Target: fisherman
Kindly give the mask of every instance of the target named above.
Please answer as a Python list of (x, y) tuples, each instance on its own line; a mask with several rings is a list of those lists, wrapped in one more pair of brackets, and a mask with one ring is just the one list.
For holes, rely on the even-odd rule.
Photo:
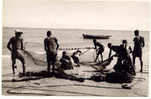
[(76, 62), (77, 66), (81, 66), (80, 65), (79, 57), (82, 52), (78, 49), (78, 50), (73, 53), (72, 56), (71, 56), (75, 64)]
[[(117, 62), (114, 66), (114, 70), (116, 71), (108, 73), (105, 76), (105, 81), (112, 83), (128, 83), (132, 82), (133, 78), (135, 75), (135, 70), (134, 70), (132, 62), (130, 57), (129, 52), (127, 49), (127, 41), (125, 40), (123, 40), (121, 45), (117, 46), (113, 46), (110, 42), (108, 45), (109, 49), (110, 47), (109, 59), (113, 58), (115, 55), (117, 58)], [(115, 54), (111, 56), (111, 52), (114, 51), (115, 53)], [(124, 87), (126, 86), (121, 86)]]
[(134, 33), (135, 36), (133, 40), (134, 42), (133, 56), (133, 64), (135, 69), (135, 61), (136, 57), (138, 57), (140, 61), (141, 67), (140, 72), (143, 72), (143, 66), (142, 53), (142, 49), (145, 45), (144, 38), (145, 37), (139, 36), (139, 30), (135, 30)]
[(16, 59), (20, 60), (22, 64), (23, 74), (24, 76), (25, 74), (25, 61), (23, 56), (21, 52), (23, 49), (24, 51), (23, 44), (23, 38), (21, 38), (21, 36), (23, 33), (23, 32), (17, 29), (15, 31), (15, 36), (11, 38), (10, 39), (7, 45), (7, 48), (10, 50), (11, 54), (12, 66), (13, 74), (15, 74), (15, 68), (18, 68), (14, 65), (16, 64)]
[(108, 47), (110, 50), (108, 57), (109, 58), (111, 58), (112, 52), (113, 50), (115, 53), (114, 57), (115, 56), (118, 56), (120, 51), (120, 49), (121, 47), (117, 45), (113, 45), (110, 43), (108, 43)]
[(111, 57), (112, 51), (116, 52), (115, 53), (114, 56), (118, 57), (116, 65), (114, 66), (114, 70), (117, 71), (118, 71), (122, 60), (122, 58), (120, 54), (121, 54), (122, 49), (121, 45), (119, 46), (114, 46), (110, 43), (108, 43), (108, 48), (110, 48), (109, 57), (110, 59)]
[(101, 56), (101, 62), (103, 62), (103, 54), (102, 54), (104, 51), (104, 47), (101, 43), (96, 41), (96, 39), (93, 39), (94, 46), (96, 50), (96, 57), (95, 62), (96, 62), (100, 54)]
[(47, 58), (47, 66), (48, 76), (50, 72), (50, 65), (52, 65), (52, 77), (54, 75), (55, 71), (55, 65), (57, 58), (57, 51), (59, 47), (58, 41), (57, 38), (53, 37), (52, 36), (52, 32), (51, 31), (47, 31), (47, 36), (44, 40), (44, 48), (46, 52)]
[(123, 40), (121, 45), (119, 46), (112, 46), (110, 42), (108, 45), (109, 49), (110, 47), (109, 59), (111, 56), (112, 49), (115, 53), (115, 55), (113, 55), (118, 57), (117, 62), (114, 67), (115, 72), (127, 72), (133, 75), (135, 75), (135, 71), (130, 57), (129, 53), (127, 49), (127, 41), (125, 40)]
[(67, 69), (73, 69), (71, 58), (71, 57), (67, 55), (66, 51), (63, 51), (62, 54), (62, 58), (60, 59), (61, 65), (62, 68), (66, 70)]

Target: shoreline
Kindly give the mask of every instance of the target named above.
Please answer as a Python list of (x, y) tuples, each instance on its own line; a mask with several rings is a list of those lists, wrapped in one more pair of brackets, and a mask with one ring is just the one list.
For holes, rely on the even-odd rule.
[[(76, 81), (71, 81), (71, 80), (55, 78), (56, 77), (49, 78), (45, 78), (23, 82), (7, 82), (5, 81), (10, 80), (13, 78), (11, 68), (8, 64), (12, 63), (10, 62), (12, 61), (7, 59), (10, 58), (10, 55), (5, 55), (1, 58), (3, 58), (2, 73), (3, 73), (2, 80), (2, 95), (13, 95), (18, 96), (25, 95), (30, 96), (30, 95), (34, 96), (36, 95), (40, 96), (40, 95), (44, 96), (48, 95), (59, 96), (57, 95), (70, 96), (83, 96), (87, 95), (94, 96), (101, 96), (105, 97), (107, 96), (112, 97), (116, 96), (117, 97), (133, 97), (147, 97), (148, 95), (148, 73), (142, 73), (137, 72), (136, 80), (134, 82), (135, 85), (133, 85), (132, 89), (122, 89), (121, 84), (115, 84), (104, 82), (97, 82), (90, 80), (85, 80), (85, 81), (81, 83)], [(84, 76), (89, 75), (90, 72), (83, 72), (86, 71), (90, 71), (91, 69), (87, 68), (89, 67), (85, 65), (81, 65), (80, 68), (75, 68), (76, 72), (77, 72)], [(41, 66), (39, 68), (39, 66), (35, 68), (36, 67), (32, 65), (27, 67), (29, 71), (30, 70), (35, 70), (33, 71), (40, 70), (46, 70), (46, 65), (45, 67)], [(18, 66), (18, 70), (22, 71), (22, 67)], [(52, 86), (52, 87), (51, 91), (50, 88), (45, 86)], [(22, 86), (24, 86), (23, 88), (15, 89)], [(11, 93), (6, 93), (9, 91)]]
[[(147, 97), (149, 92), (148, 90), (149, 82), (148, 84), (149, 76), (149, 61), (148, 56), (150, 55), (149, 52), (149, 37), (147, 33), (141, 34), (146, 37), (146, 45), (143, 52), (144, 69), (144, 73), (140, 73), (139, 71), (140, 67), (140, 63), (138, 59), (136, 59), (136, 83), (130, 90), (126, 89), (122, 89), (121, 84), (115, 84), (104, 82), (97, 82), (90, 80), (86, 80), (82, 83), (65, 79), (61, 79), (53, 77), (49, 78), (44, 78), (35, 80), (16, 82), (12, 82), (12, 79), (15, 79), (12, 74), (11, 60), (10, 55), (11, 57), (11, 53), (7, 50), (7, 46), (6, 48), (8, 38), (12, 36), (11, 32), (13, 32), (13, 28), (12, 30), (10, 29), (11, 30), (6, 30), (2, 33), (6, 33), (2, 36), (4, 36), (3, 41), (2, 65), (2, 95), (20, 95), (18, 96), (25, 95), (42, 95), (46, 96), (47, 95), (59, 96), (61, 95), (68, 96), (77, 95), (75, 96), (82, 95), (82, 96), (89, 95), (95, 95), (112, 97), (116, 96), (117, 97), (137, 97), (139, 96), (144, 97), (142, 96)], [(77, 47), (89, 46), (93, 44), (80, 38), (83, 31), (61, 31), (54, 30), (54, 32), (60, 40), (60, 42), (64, 41), (69, 43), (66, 46), (66, 44), (62, 45), (63, 47), (68, 46), (79, 46)], [(93, 68), (89, 68), (91, 64), (88, 62), (94, 61), (95, 57), (95, 55), (94, 50), (89, 50), (88, 52), (84, 54), (80, 57), (80, 61), (88, 63), (86, 64), (82, 64), (79, 68), (75, 67), (75, 72), (71, 72), (74, 74), (78, 73), (81, 77), (85, 77), (90, 75), (94, 73), (92, 69)], [(127, 34), (127, 32), (120, 32), (119, 30), (117, 35), (115, 31), (110, 31), (108, 34), (112, 34), (113, 38), (109, 40), (105, 41), (101, 41), (105, 46), (105, 50), (103, 54), (104, 55), (104, 59), (108, 58), (109, 51), (106, 47), (108, 42), (111, 42), (116, 45), (117, 44), (121, 44), (121, 40), (126, 39), (129, 41), (128, 45), (130, 45), (134, 44), (132, 43), (133, 35), (131, 34)], [(30, 29), (24, 29), (25, 33), (25, 39), (30, 42), (37, 41), (38, 41), (42, 42), (45, 37), (43, 33), (47, 30), (43, 29), (42, 30), (37, 29), (30, 31)], [(47, 65), (41, 65), (43, 66), (35, 65), (33, 61), (29, 56), (27, 59), (26, 57), (27, 63), (27, 72), (34, 71), (38, 71), (47, 70)], [(37, 46), (32, 45), (29, 47), (25, 47), (29, 49), (27, 49), (37, 53), (41, 48), (43, 51), (43, 46)], [(21, 66), (19, 61), (17, 61), (17, 73), (22, 72), (22, 66)], [(45, 60), (46, 56), (41, 56), (41, 54), (38, 54), (34, 56), (39, 59)], [(116, 57), (112, 62), (107, 68), (111, 68), (115, 65), (116, 61)], [(101, 31), (84, 31), (89, 33), (93, 32), (97, 34), (103, 33), (105, 32)], [(76, 41), (78, 42), (74, 45), (70, 43), (71, 40)], [(59, 54), (60, 57), (62, 55), (61, 50), (58, 54)], [(9, 91), (15, 94), (8, 93), (6, 92)], [(74, 35), (70, 35), (73, 32)], [(108, 33), (106, 31), (105, 33), (106, 35)], [(40, 64), (39, 60), (37, 64)], [(15, 78), (18, 79), (22, 79), (20, 78)], [(36, 34), (39, 33), (38, 35)]]

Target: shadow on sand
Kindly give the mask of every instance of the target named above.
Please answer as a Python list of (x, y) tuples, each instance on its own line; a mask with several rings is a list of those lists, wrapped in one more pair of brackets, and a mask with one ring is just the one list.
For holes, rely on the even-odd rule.
[(80, 82), (84, 82), (85, 79), (83, 78), (76, 77), (72, 75), (67, 74), (63, 72), (55, 72), (55, 74), (49, 73), (48, 75), (47, 71), (42, 71), (38, 72), (25, 72), (27, 73), (23, 75), (22, 73), (19, 73), (18, 78), (7, 81), (2, 81), (5, 82), (20, 82), (24, 81), (37, 80), (41, 79), (54, 77), (62, 79), (66, 79)]

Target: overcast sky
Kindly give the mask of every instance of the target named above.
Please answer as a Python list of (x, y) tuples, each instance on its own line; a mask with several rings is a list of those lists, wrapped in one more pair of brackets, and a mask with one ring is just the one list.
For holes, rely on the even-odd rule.
[(111, 29), (118, 30), (132, 30), (136, 29), (145, 30), (149, 30), (149, 4), (148, 0), (117, 0), (119, 1), (111, 0), (103, 0), (105, 1), (99, 0), (3, 0), (3, 26), (16, 27), (30, 27), (51, 28), (71, 28), (92, 29), (108, 29), (113, 30)]

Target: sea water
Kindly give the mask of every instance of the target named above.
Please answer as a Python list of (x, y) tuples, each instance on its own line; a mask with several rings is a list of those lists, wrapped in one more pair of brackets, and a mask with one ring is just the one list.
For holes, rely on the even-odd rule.
[[(134, 35), (133, 31), (123, 30), (99, 30), (81, 29), (60, 29), (42, 28), (17, 28), (3, 27), (3, 47), (3, 55), (10, 55), (10, 54), (7, 48), (7, 44), (10, 38), (15, 35), (14, 31), (15, 29), (19, 29), (25, 33), (22, 36), (23, 40), (24, 38), (24, 43), (25, 49), (35, 52), (39, 53), (43, 53), (44, 51), (44, 40), (47, 36), (47, 32), (48, 30), (52, 31), (52, 36), (56, 37), (60, 46), (60, 48), (79, 48), (94, 47), (93, 42), (92, 40), (87, 39), (83, 39), (83, 38), (82, 34), (99, 35), (107, 35), (111, 36), (110, 39), (99, 39), (98, 41), (104, 45), (105, 47), (105, 51), (108, 50), (107, 45), (108, 43), (112, 43), (114, 45), (120, 45), (122, 42), (122, 40), (127, 40), (128, 44), (129, 47), (130, 45), (133, 49), (133, 41)], [(149, 31), (140, 31), (140, 35), (144, 37), (145, 41), (145, 46), (143, 49), (143, 53), (145, 60), (143, 60), (147, 62), (148, 65), (149, 61)], [(109, 52), (104, 52), (105, 55), (103, 56), (109, 56), (105, 54)], [(148, 56), (148, 58), (147, 58), (144, 56)]]
[[(111, 36), (110, 39), (102, 40), (97, 40), (100, 42), (106, 47), (109, 42), (113, 44), (114, 45), (120, 45), (123, 39), (128, 41), (128, 45), (133, 46), (133, 41), (134, 35), (133, 31), (129, 31), (111, 30), (94, 30), (70, 29), (58, 29), (40, 28), (12, 28), (4, 27), (3, 30), (3, 40), (3, 54), (7, 54), (8, 52), (8, 50), (6, 48), (8, 41), (11, 37), (15, 35), (14, 31), (15, 29), (19, 29), (23, 31), (24, 33), (22, 36), (22, 38), (25, 40), (23, 41), (28, 43), (26, 44), (32, 48), (30, 49), (34, 49), (34, 51), (44, 51), (44, 39), (45, 39), (47, 35), (46, 34), (48, 30), (51, 30), (52, 32), (52, 36), (56, 37), (60, 46), (60, 48), (78, 48), (93, 47), (93, 43), (92, 40), (84, 39), (83, 38), (82, 34), (100, 35), (107, 35)], [(145, 40), (147, 48), (148, 48), (149, 44), (149, 31), (141, 31), (140, 34), (141, 35), (145, 38)], [(25, 46), (26, 48), (26, 45)]]

